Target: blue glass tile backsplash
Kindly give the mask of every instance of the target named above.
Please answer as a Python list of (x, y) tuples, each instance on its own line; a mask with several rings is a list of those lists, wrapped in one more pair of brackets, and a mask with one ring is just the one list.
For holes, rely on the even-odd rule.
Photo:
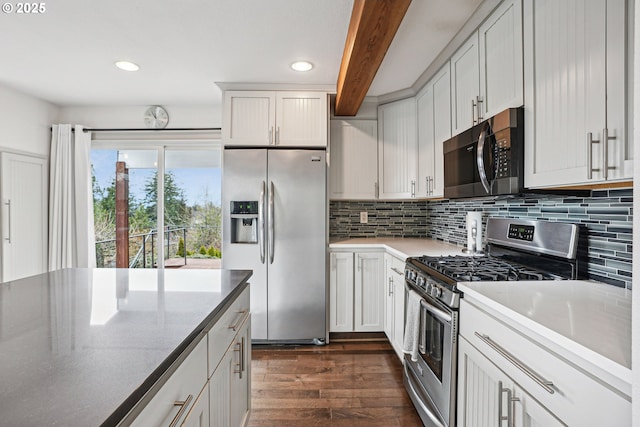
[[(590, 278), (618, 286), (632, 288), (632, 239), (633, 189), (594, 190), (589, 197), (546, 195), (535, 194), (518, 197), (495, 199), (465, 199), (457, 200), (384, 202), (380, 201), (331, 201), (330, 206), (330, 238), (367, 237), (428, 237), (463, 246), (466, 242), (465, 220), (467, 211), (479, 211), (483, 213), (483, 227), (488, 217), (507, 217), (569, 222), (581, 225), (582, 237), (580, 252), (587, 259), (588, 273)], [(360, 211), (368, 211), (368, 224), (359, 224)]]

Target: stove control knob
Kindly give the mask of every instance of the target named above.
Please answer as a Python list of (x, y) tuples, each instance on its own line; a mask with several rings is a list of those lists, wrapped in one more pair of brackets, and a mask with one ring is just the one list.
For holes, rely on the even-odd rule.
[(434, 286), (432, 290), (431, 291), (431, 295), (437, 298), (439, 298), (442, 294), (442, 290), (439, 288)]
[(416, 280), (416, 284), (421, 287), (423, 287), (425, 283), (425, 278), (421, 276), (418, 276)]
[(427, 293), (430, 293), (433, 285), (430, 283), (428, 283), (425, 288)]

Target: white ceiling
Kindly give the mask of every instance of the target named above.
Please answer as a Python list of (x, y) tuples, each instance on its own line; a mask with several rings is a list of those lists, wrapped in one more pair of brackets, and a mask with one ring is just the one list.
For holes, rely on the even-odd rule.
[[(282, 83), (335, 85), (354, 0), (186, 0), (178, 1), (144, 0), (58, 0), (45, 3), (46, 11), (39, 15), (0, 14), (0, 59), (0, 83), (62, 106), (105, 105), (213, 105), (220, 103), (220, 90), (213, 82)], [(369, 91), (369, 95), (376, 96), (407, 88), (413, 84), (478, 6), (482, 0), (414, 0)], [(310, 60), (316, 66), (310, 73), (297, 73), (289, 68), (290, 63), (300, 59)], [(140, 64), (141, 70), (134, 73), (117, 70), (113, 63), (121, 58)]]

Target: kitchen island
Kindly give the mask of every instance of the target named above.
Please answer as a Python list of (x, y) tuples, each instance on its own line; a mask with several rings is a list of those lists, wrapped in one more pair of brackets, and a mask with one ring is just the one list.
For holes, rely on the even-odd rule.
[[(251, 271), (201, 270), (65, 269), (0, 284), (0, 410), (2, 425), (13, 426), (43, 425), (72, 427), (79, 426), (117, 425), (141, 410), (141, 401), (149, 402), (188, 354), (247, 287)], [(209, 343), (209, 350), (215, 349), (215, 343)]]

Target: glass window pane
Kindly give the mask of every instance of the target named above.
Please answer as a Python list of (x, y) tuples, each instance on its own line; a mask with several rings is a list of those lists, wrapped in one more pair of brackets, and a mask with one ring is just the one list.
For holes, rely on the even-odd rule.
[(220, 268), (221, 248), (221, 182), (220, 149), (202, 150), (182, 150), (166, 149), (165, 154), (165, 199), (165, 235), (166, 267), (199, 268)]
[(133, 150), (93, 149), (91, 153), (94, 205), (94, 226), (96, 237), (97, 266), (127, 268), (154, 267), (157, 263), (157, 150)]

